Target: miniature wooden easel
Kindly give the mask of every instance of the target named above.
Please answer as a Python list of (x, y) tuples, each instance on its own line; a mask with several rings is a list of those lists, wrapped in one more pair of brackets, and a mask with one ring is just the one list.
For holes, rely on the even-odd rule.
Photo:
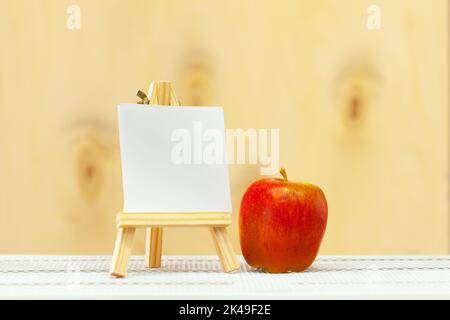
[[(155, 213), (151, 212), (147, 213), (140, 213), (120, 212), (117, 216), (116, 221), (117, 233), (110, 274), (116, 277), (124, 277), (127, 271), (129, 258), (131, 254), (131, 249), (136, 227), (146, 227), (145, 266), (151, 268), (159, 268), (161, 265), (163, 227), (180, 226), (203, 226), (210, 227), (211, 232), (217, 253), (221, 261), (224, 271), (229, 272), (238, 269), (239, 266), (229, 238), (226, 229), (231, 223), (231, 213), (227, 212), (197, 213)], [(181, 105), (176, 96), (171, 81), (153, 81), (150, 86), (148, 96), (141, 91), (137, 91), (137, 96), (141, 98), (140, 104), (177, 106)]]

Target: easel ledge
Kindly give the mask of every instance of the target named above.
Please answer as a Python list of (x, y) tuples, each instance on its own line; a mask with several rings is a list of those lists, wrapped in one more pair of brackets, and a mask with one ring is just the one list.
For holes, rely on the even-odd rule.
[(202, 212), (168, 213), (134, 213), (122, 212), (117, 214), (116, 223), (117, 228), (126, 227), (134, 227), (136, 228), (150, 226), (154, 227), (187, 226), (227, 226), (231, 224), (231, 213), (227, 212), (214, 212), (208, 213)]
[[(179, 212), (175, 213), (167, 212), (151, 212), (147, 213), (129, 212), (121, 212), (117, 214), (116, 221), (117, 233), (110, 274), (116, 277), (122, 277), (126, 276), (134, 236), (136, 228), (146, 227), (145, 265), (150, 268), (159, 268), (161, 264), (163, 227), (183, 227), (190, 226), (209, 227), (217, 253), (220, 259), (225, 272), (230, 272), (238, 269), (239, 265), (226, 229), (231, 223), (231, 212)], [(151, 83), (148, 95), (138, 90), (137, 95), (141, 99), (140, 104), (155, 105), (181, 106), (176, 96), (171, 81), (155, 81)]]

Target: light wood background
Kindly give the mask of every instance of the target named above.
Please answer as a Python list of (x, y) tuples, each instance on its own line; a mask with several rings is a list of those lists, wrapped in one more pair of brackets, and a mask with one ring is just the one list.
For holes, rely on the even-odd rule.
[[(367, 9), (372, 0), (273, 1), (75, 0), (0, 0), (0, 253), (111, 253), (114, 241), (114, 215), (122, 207), (122, 197), (116, 114), (118, 102), (133, 102), (135, 89), (146, 89), (152, 79), (171, 79), (183, 105), (224, 105), (227, 128), (281, 128), (281, 160), (292, 180), (310, 181), (323, 187), (329, 202), (329, 224), (321, 253), (350, 254), (368, 253), (447, 253), (449, 248), (448, 184), (448, 6), (445, 0), (377, 0), (382, 12), (382, 31), (373, 31), (366, 29)], [(207, 229), (172, 229), (165, 233), (164, 252), (172, 254), (214, 253)], [(236, 220), (241, 196), (251, 182), (259, 178), (259, 166), (231, 166), (231, 178), (235, 221), (232, 228), (233, 245), (239, 249)], [(71, 31), (66, 28), (68, 4), (77, 4), (81, 7), (82, 30)], [(135, 252), (143, 252), (143, 236), (138, 236)]]

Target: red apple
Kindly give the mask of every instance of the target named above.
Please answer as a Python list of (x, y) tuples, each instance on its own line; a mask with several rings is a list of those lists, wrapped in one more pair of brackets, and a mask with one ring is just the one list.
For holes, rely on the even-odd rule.
[(246, 191), (241, 202), (239, 221), (239, 225), (241, 248), (245, 259), (250, 266), (263, 269), (268, 272), (277, 273), (306, 270), (316, 258), (326, 228), (328, 213), (326, 198), (322, 190), (313, 184), (305, 183), (297, 183), (288, 181), (285, 169), (279, 170), (285, 179), (264, 179), (254, 182)]

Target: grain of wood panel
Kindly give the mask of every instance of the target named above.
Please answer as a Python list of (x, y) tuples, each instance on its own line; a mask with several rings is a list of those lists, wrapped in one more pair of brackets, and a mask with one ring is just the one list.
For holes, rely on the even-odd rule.
[[(313, 182), (323, 187), (329, 202), (329, 222), (322, 253), (446, 253), (449, 243), (448, 192), (448, 8), (445, 0), (424, 1), (418, 0), (377, 1), (382, 11), (382, 29), (374, 32), (366, 28), (366, 8), (373, 2), (364, 0), (324, 1), (164, 1), (78, 0), (82, 19), (81, 30), (66, 29), (67, 1), (47, 0), (1, 0), (0, 5), (0, 207), (0, 253), (112, 253), (115, 233), (115, 214), (122, 209), (122, 196), (116, 110), (117, 103), (135, 101), (135, 89), (147, 89), (151, 79), (171, 79), (179, 98), (184, 105), (224, 105), (227, 128), (280, 128), (281, 160), (291, 179)], [(200, 229), (167, 229), (164, 241), (164, 253), (215, 253), (208, 231)], [(240, 199), (246, 187), (259, 176), (259, 167), (237, 165), (230, 167), (235, 222), (230, 230), (234, 248), (239, 249), (236, 220)], [(135, 253), (144, 253), (144, 236), (137, 232)]]

